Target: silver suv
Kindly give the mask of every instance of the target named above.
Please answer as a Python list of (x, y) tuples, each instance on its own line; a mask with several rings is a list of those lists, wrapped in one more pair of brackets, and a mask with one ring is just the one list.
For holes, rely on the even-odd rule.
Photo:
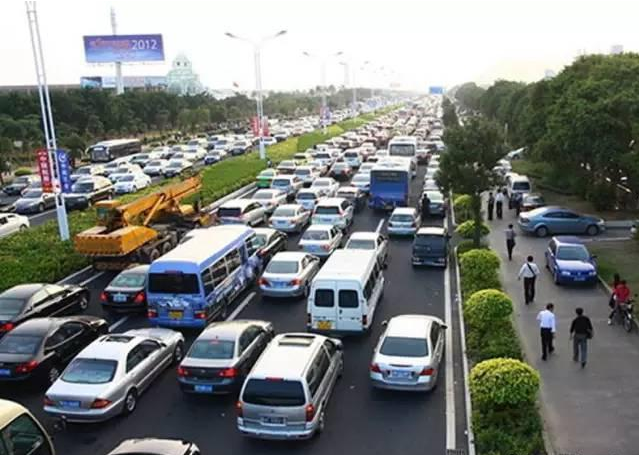
[(302, 333), (289, 333), (276, 336), (263, 353), (247, 377), (242, 388), (237, 405), (237, 428), (246, 436), (264, 439), (307, 439), (324, 429), (326, 418), (326, 409), (337, 379), (343, 372), (343, 354), (341, 341), (316, 334)]

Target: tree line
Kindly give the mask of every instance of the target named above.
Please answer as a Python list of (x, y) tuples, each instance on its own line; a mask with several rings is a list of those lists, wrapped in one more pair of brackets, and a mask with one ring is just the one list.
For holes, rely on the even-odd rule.
[(598, 208), (612, 208), (626, 205), (639, 194), (639, 145), (637, 141), (639, 130), (639, 54), (625, 53), (618, 55), (592, 55), (579, 57), (555, 77), (528, 84), (513, 81), (499, 80), (485, 90), (470, 82), (457, 88), (455, 96), (466, 111), (480, 114), (500, 125), (506, 145), (512, 148), (526, 147), (526, 156), (542, 170), (544, 181), (589, 200)]

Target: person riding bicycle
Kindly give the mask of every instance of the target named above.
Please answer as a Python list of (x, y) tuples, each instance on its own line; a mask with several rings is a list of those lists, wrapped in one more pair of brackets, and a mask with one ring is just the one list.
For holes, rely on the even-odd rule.
[(613, 291), (614, 307), (609, 315), (608, 324), (611, 325), (614, 317), (617, 312), (619, 312), (623, 305), (625, 305), (630, 299), (631, 294), (630, 290), (627, 285), (625, 280), (621, 280), (615, 287)]

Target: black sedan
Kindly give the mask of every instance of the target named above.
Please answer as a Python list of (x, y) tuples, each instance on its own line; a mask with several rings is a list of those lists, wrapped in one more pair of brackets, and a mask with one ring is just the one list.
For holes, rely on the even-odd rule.
[(50, 385), (56, 380), (69, 362), (83, 349), (98, 337), (108, 332), (108, 323), (103, 319), (90, 316), (70, 316), (59, 318), (35, 318), (25, 322), (14, 329), (0, 340), (0, 382), (33, 380)]
[(37, 317), (57, 316), (76, 313), (87, 309), (90, 298), (89, 290), (83, 287), (75, 285), (67, 285), (45, 284), (25, 284), (16, 286), (0, 293), (0, 337), (13, 329), (21, 323)]
[(123, 441), (107, 455), (138, 455), (142, 454), (149, 455), (200, 455), (200, 450), (195, 444), (187, 441), (181, 440), (158, 439), (152, 438), (147, 438), (143, 439), (132, 439)]
[(149, 265), (139, 265), (123, 271), (114, 278), (100, 295), (100, 301), (104, 309), (108, 311), (137, 312), (146, 312), (147, 306), (145, 291), (145, 287), (148, 273)]
[(275, 229), (267, 228), (255, 228), (256, 235), (259, 246), (257, 254), (262, 260), (262, 266), (265, 267), (274, 255), (278, 252), (286, 250), (287, 246), (287, 236), (286, 234)]

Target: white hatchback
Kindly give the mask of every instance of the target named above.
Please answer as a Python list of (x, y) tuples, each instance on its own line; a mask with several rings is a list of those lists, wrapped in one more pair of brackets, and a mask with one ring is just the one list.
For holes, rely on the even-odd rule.
[(299, 243), (300, 249), (311, 254), (321, 257), (327, 257), (334, 251), (340, 247), (343, 239), (343, 235), (341, 230), (338, 227), (329, 225), (310, 225), (303, 235)]

